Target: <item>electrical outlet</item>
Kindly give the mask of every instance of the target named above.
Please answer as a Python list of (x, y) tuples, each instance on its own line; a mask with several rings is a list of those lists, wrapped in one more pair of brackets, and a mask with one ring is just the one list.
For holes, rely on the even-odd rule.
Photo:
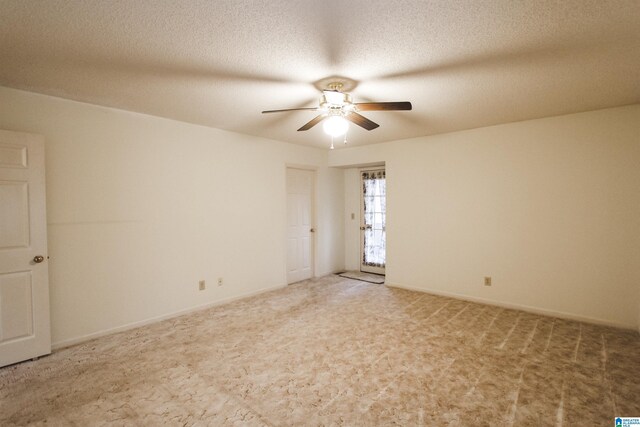
[(199, 283), (199, 289), (200, 291), (205, 290), (206, 286), (205, 284), (205, 280), (200, 280)]
[(484, 277), (484, 285), (486, 286), (490, 286), (492, 285), (492, 281), (491, 277)]
[(218, 286), (222, 286), (223, 284), (223, 278), (221, 277), (219, 278), (218, 279)]
[(355, 218), (355, 213), (351, 213), (351, 220), (354, 220)]

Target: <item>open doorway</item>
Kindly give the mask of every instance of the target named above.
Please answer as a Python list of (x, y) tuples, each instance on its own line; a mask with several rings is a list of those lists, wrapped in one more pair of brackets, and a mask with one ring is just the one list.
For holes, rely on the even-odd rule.
[(386, 262), (386, 174), (384, 169), (361, 170), (361, 196), (360, 255), (360, 271), (364, 272), (384, 275)]

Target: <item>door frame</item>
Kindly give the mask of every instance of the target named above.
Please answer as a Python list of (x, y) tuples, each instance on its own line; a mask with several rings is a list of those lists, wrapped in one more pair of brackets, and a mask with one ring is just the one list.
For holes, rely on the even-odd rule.
[(311, 278), (316, 278), (316, 267), (318, 262), (317, 257), (318, 256), (317, 243), (318, 228), (316, 223), (317, 217), (317, 213), (316, 209), (318, 204), (317, 199), (317, 182), (318, 168), (315, 166), (291, 163), (285, 163), (283, 171), (284, 175), (283, 185), (284, 193), (284, 207), (285, 215), (283, 215), (283, 244), (284, 264), (283, 268), (284, 276), (284, 284), (288, 286), (288, 281), (287, 255), (287, 229), (288, 225), (287, 198), (287, 169), (294, 169), (312, 172), (311, 207), (311, 224), (315, 232), (311, 233), (311, 238), (312, 242), (311, 247), (312, 254), (311, 259)]
[[(385, 171), (385, 177), (386, 175), (386, 165), (379, 165), (381, 166), (364, 167), (358, 169), (359, 187), (360, 215), (360, 220), (358, 226), (359, 228), (363, 226), (365, 216), (364, 215), (364, 200), (362, 176), (362, 172)], [(364, 230), (360, 229), (359, 262), (359, 271), (367, 273), (382, 275), (382, 276), (386, 275), (386, 261), (385, 263), (385, 267), (368, 267), (368, 271), (364, 271), (362, 262), (364, 253)], [(386, 242), (386, 225), (385, 227), (385, 244)], [(385, 218), (387, 213), (385, 208)], [(386, 259), (386, 252), (385, 254), (385, 261)], [(386, 194), (385, 196), (385, 202), (386, 200)]]

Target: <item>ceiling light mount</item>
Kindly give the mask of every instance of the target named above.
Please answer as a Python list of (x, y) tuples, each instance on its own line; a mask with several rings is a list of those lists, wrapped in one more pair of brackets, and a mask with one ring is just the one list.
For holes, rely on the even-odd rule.
[(332, 82), (327, 85), (327, 89), (331, 91), (341, 92), (341, 91), (344, 86), (344, 84), (340, 82)]
[[(331, 75), (316, 81), (312, 83), (315, 88), (320, 92), (327, 90), (338, 90), (342, 92), (352, 92), (358, 86), (358, 82), (352, 79), (343, 76), (337, 75)], [(343, 85), (339, 88), (333, 87), (330, 86), (336, 84), (340, 84)]]

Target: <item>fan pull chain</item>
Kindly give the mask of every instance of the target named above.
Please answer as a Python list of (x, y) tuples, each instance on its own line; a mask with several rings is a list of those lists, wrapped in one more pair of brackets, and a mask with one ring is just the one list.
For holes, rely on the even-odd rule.
[(330, 149), (333, 150), (334, 148), (334, 138), (332, 135), (331, 140), (331, 144)]

